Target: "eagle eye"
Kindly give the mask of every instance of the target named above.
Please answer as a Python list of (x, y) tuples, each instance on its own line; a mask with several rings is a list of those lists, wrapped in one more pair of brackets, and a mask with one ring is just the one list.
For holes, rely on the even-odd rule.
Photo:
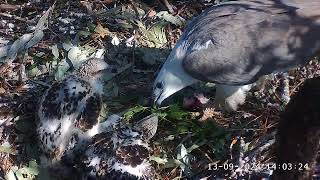
[(158, 82), (155, 87), (159, 89), (162, 89), (163, 87), (163, 83), (162, 82)]

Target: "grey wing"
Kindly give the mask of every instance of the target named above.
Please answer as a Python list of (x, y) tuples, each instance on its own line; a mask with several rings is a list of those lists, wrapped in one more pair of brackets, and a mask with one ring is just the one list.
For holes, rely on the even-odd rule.
[(239, 4), (231, 6), (227, 5), (214, 7), (197, 18), (186, 28), (187, 33), (182, 36), (187, 42), (188, 53), (183, 61), (183, 67), (190, 75), (200, 80), (218, 83), (220, 84), (237, 85), (249, 84), (257, 80), (260, 76), (277, 71), (283, 71), (305, 63), (305, 57), (309, 50), (302, 47), (294, 52), (289, 51), (290, 45), (295, 45), (295, 42), (291, 43), (288, 36), (299, 31), (293, 24), (301, 25), (304, 19), (298, 19), (294, 14), (295, 10), (284, 6), (259, 6), (247, 4)]

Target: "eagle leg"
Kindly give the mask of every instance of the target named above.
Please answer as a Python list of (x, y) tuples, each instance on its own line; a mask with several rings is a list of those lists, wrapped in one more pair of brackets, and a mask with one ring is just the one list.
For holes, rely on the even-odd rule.
[(247, 92), (251, 89), (252, 85), (252, 84), (242, 86), (238, 86), (222, 85), (216, 84), (215, 106), (219, 109), (225, 110), (229, 112), (236, 111), (240, 105), (244, 104), (246, 97)]

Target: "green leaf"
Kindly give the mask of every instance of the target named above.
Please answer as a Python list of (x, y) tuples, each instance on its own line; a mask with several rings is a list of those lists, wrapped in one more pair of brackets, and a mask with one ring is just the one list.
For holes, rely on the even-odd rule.
[(181, 120), (185, 118), (185, 117), (189, 115), (189, 113), (181, 109), (180, 106), (176, 105), (178, 104), (173, 104), (175, 105), (170, 106), (169, 111), (167, 115), (167, 117), (172, 119)]
[(124, 115), (124, 119), (127, 120), (131, 119), (136, 113), (142, 112), (147, 109), (147, 107), (139, 106), (135, 106), (137, 107), (130, 108)]
[(12, 169), (14, 172), (14, 173), (18, 179), (19, 180), (30, 180), (35, 179), (35, 178), (39, 173), (39, 169), (38, 169), (39, 167), (35, 160), (31, 160), (33, 161), (29, 161), (29, 165), (27, 166), (25, 166), (15, 171)]
[(10, 154), (14, 152), (13, 148), (12, 150), (10, 144), (5, 144), (0, 146), (0, 151), (1, 153), (5, 153)]
[(189, 128), (185, 126), (178, 126), (177, 128), (177, 132), (180, 134), (184, 134), (188, 132), (189, 132)]

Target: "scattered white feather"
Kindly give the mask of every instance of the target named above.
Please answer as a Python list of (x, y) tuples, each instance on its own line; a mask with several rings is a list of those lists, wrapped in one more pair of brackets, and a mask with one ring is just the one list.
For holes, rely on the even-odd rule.
[(111, 42), (113, 45), (118, 46), (120, 44), (120, 40), (116, 35), (112, 38)]

